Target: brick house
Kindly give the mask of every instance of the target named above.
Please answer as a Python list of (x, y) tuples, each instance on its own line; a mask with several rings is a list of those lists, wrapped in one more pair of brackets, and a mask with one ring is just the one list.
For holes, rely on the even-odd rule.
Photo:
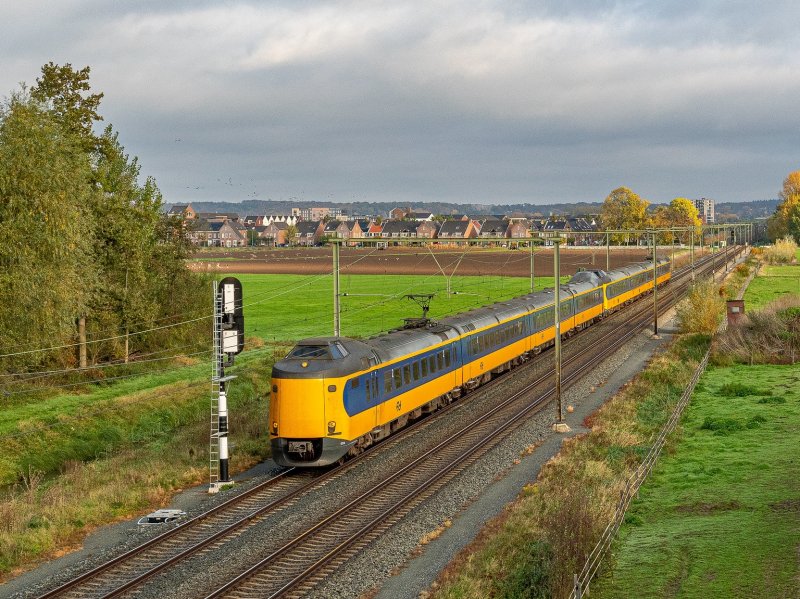
[(320, 241), (323, 234), (324, 224), (320, 219), (319, 221), (304, 221), (298, 222), (296, 226), (298, 231), (296, 243), (301, 246), (310, 247), (316, 246)]
[(284, 222), (275, 221), (263, 227), (263, 233), (259, 233), (259, 238), (265, 240), (268, 245), (274, 246), (284, 246), (288, 244), (288, 225)]
[(506, 234), (507, 238), (516, 239), (526, 238), (530, 237), (530, 232), (529, 223), (525, 220), (516, 220), (509, 223)]
[(436, 238), (439, 230), (439, 225), (435, 222), (431, 220), (424, 220), (418, 224), (417, 229), (417, 237), (420, 238), (431, 239)]
[(190, 204), (177, 204), (170, 207), (169, 211), (167, 212), (167, 216), (177, 216), (182, 218), (185, 220), (193, 220), (197, 218), (197, 213)]
[(479, 222), (479, 226), (478, 237), (483, 238), (502, 238), (506, 237), (508, 226), (508, 222), (506, 221), (494, 219), (486, 219)]
[(443, 222), (438, 232), (438, 238), (442, 241), (457, 239), (466, 239), (475, 238), (477, 234), (473, 221), (467, 218), (467, 220), (447, 220)]

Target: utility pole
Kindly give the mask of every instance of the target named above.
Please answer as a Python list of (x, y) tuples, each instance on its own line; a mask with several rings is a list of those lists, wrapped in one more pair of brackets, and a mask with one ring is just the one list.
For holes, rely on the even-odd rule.
[(610, 269), (610, 235), (607, 229), (606, 232), (606, 271), (608, 272)]
[(655, 229), (653, 232), (653, 253), (652, 257), (653, 265), (653, 287), (654, 309), (654, 330), (653, 339), (659, 339), (658, 328), (658, 315), (657, 292), (657, 257), (656, 234)]
[(532, 232), (529, 240), (530, 256), (530, 292), (533, 293), (535, 288), (534, 275), (534, 264), (533, 241), (533, 237)]
[(728, 246), (729, 240), (727, 227), (723, 227), (723, 234), (725, 243), (724, 248), (725, 270), (726, 274), (729, 270), (728, 257)]
[(714, 251), (714, 226), (712, 225), (710, 230), (711, 232), (711, 245), (710, 247), (712, 255), (712, 281), (716, 281), (716, 266), (715, 259), (716, 255)]
[(79, 354), (79, 367), (83, 369), (87, 368), (87, 350), (86, 327), (86, 317), (81, 315), (78, 319)]
[(338, 240), (332, 241), (333, 247), (333, 294), (334, 326), (334, 337), (340, 337), (340, 289), (339, 291), (340, 283), (339, 277), (340, 273), (340, 246)]
[(694, 261), (694, 256), (695, 244), (694, 235), (695, 229), (692, 225), (691, 232), (691, 244), (690, 248), (691, 270), (691, 277), (693, 282), (695, 280)]
[(555, 348), (555, 387), (557, 410), (557, 421), (553, 427), (556, 432), (567, 432), (570, 430), (563, 418), (563, 412), (561, 392), (562, 383), (561, 360), (561, 322), (560, 299), (560, 244), (566, 239), (557, 237), (552, 239), (554, 246), (554, 322), (555, 330), (554, 334)]

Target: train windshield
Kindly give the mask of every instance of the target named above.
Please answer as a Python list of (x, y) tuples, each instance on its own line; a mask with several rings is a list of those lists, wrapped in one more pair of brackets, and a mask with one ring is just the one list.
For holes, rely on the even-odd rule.
[(288, 359), (309, 359), (322, 360), (343, 359), (348, 353), (340, 343), (337, 342), (330, 345), (298, 345), (285, 357)]
[(287, 359), (325, 359), (330, 360), (332, 358), (328, 345), (303, 345), (297, 346), (287, 355)]

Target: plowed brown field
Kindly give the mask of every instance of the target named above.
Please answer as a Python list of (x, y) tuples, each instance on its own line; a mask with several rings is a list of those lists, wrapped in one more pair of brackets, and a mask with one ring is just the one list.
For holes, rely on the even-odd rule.
[[(388, 248), (384, 250), (342, 247), (340, 257), (341, 272), (345, 274), (420, 274), (424, 275), (440, 273), (470, 276), (495, 275), (526, 277), (530, 275), (530, 253), (526, 250), (504, 250), (471, 248), (466, 251), (462, 249)], [(332, 250), (328, 247), (303, 249), (273, 249), (245, 248), (229, 250), (202, 250), (197, 252), (188, 267), (196, 271), (265, 274), (323, 274), (332, 272)], [(602, 246), (595, 248), (561, 250), (561, 275), (568, 275), (581, 270), (606, 269), (606, 248)], [(610, 251), (610, 267), (613, 268), (645, 259), (650, 255), (646, 248), (615, 248)], [(535, 252), (535, 275), (553, 276), (553, 249), (538, 248)]]

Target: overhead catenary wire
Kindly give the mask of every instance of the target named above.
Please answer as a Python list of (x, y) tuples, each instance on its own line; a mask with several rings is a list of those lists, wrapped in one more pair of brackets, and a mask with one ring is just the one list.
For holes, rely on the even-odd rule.
[[(86, 340), (87, 345), (119, 339), (135, 335), (139, 335), (152, 332), (176, 327), (208, 319), (213, 318), (213, 313), (209, 315), (191, 319), (176, 323), (154, 327), (144, 330), (136, 331), (95, 340)], [(6, 358), (37, 353), (77, 347), (84, 344), (80, 342), (22, 351), (0, 354), (0, 358)]]
[[(76, 367), (39, 371), (28, 371), (20, 372), (0, 373), (0, 377), (9, 378), (18, 377), (18, 380), (12, 382), (25, 382), (59, 374), (88, 372), (99, 369), (118, 367), (134, 367), (138, 365), (183, 357), (187, 357), (195, 354), (188, 354), (184, 352), (180, 352), (165, 356), (154, 358), (137, 359), (127, 362), (123, 362), (124, 358), (119, 358), (111, 361), (94, 364), (84, 368)], [(140, 355), (143, 357), (151, 356), (166, 352), (176, 352), (181, 349), (201, 347), (208, 344), (208, 342), (194, 343), (181, 346), (168, 348)]]
[[(138, 372), (129, 374), (110, 377), (93, 379), (55, 385), (42, 385), (35, 388), (16, 391), (10, 391), (2, 390), (0, 394), (7, 397), (25, 394), (31, 395), (46, 390), (63, 389), (102, 383), (140, 377), (144, 375), (161, 374), (172, 372), (176, 372), (186, 368), (190, 368), (198, 366), (200, 364), (188, 364), (177, 367), (157, 370), (152, 370), (145, 373)], [(211, 349), (182, 356), (185, 357), (192, 357), (209, 353), (210, 355)]]

